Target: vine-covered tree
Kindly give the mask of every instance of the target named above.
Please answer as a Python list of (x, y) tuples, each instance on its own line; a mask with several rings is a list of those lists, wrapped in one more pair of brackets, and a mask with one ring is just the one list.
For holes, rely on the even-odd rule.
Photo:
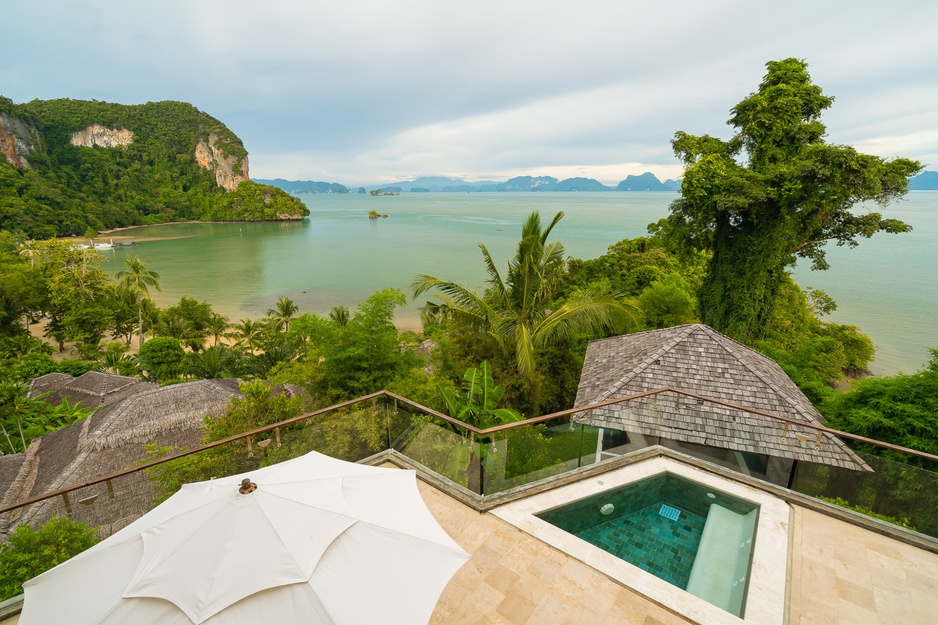
[(921, 170), (920, 163), (900, 157), (890, 160), (857, 152), (853, 147), (824, 143), (825, 129), (819, 117), (834, 101), (811, 82), (805, 62), (792, 58), (767, 63), (768, 71), (758, 90), (734, 107), (729, 123), (736, 131), (730, 140), (677, 132), (671, 145), (686, 165), (680, 198), (671, 204), (670, 216), (651, 228), (660, 230), (676, 249), (705, 250), (713, 253), (698, 297), (702, 321), (730, 335), (747, 341), (760, 338), (781, 287), (797, 258), (810, 259), (813, 269), (826, 269), (825, 243), (855, 246), (859, 237), (869, 237), (878, 232), (906, 232), (910, 226), (867, 209), (862, 203), (871, 201), (882, 207), (906, 193), (909, 177)]

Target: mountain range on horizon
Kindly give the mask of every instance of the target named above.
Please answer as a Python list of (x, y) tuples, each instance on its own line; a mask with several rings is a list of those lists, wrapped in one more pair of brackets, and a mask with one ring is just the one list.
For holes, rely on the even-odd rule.
[[(617, 191), (665, 191), (676, 192), (680, 190), (681, 180), (667, 180), (663, 182), (650, 172), (639, 175), (630, 175), (613, 187), (590, 178), (571, 178), (563, 180), (548, 176), (518, 176), (503, 182), (491, 181), (469, 182), (461, 179), (438, 176), (419, 177), (413, 180), (381, 185), (369, 185), (350, 187), (334, 182), (304, 181), (290, 181), (283, 179), (254, 179), (259, 183), (274, 186), (293, 194), (344, 193), (366, 193), (376, 189), (400, 193), (413, 192), (570, 192), (585, 191), (594, 192)], [(938, 172), (926, 171), (909, 180), (909, 190), (938, 190)]]
[(578, 177), (561, 180), (550, 176), (517, 176), (503, 182), (491, 181), (469, 182), (461, 179), (436, 176), (419, 177), (413, 180), (381, 185), (367, 185), (356, 187), (347, 187), (341, 184), (315, 181), (290, 181), (283, 179), (254, 179), (259, 183), (272, 185), (290, 193), (299, 194), (369, 192), (376, 189), (401, 193), (414, 192), (580, 192), (631, 191), (679, 191), (681, 180), (668, 180), (661, 182), (653, 173), (647, 172), (640, 175), (630, 175), (615, 186), (607, 186), (594, 179)]

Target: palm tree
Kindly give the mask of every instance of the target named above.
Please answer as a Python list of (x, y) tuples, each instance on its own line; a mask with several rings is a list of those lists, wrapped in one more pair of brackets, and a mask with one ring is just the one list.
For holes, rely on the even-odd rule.
[(206, 349), (201, 353), (190, 353), (187, 357), (187, 373), (198, 379), (214, 379), (226, 377), (238, 377), (242, 372), (243, 366), (242, 348), (231, 348), (224, 345), (216, 345)]
[(561, 303), (553, 303), (566, 270), (563, 246), (557, 242), (547, 243), (548, 235), (565, 214), (559, 211), (546, 229), (542, 227), (539, 212), (534, 212), (526, 219), (515, 256), (509, 261), (507, 277), (503, 280), (487, 248), (480, 243), (488, 278), (486, 291), (482, 296), (456, 283), (421, 274), (412, 283), (415, 297), (433, 289), (442, 294), (441, 302), (428, 302), (425, 312), (440, 317), (447, 317), (489, 333), (514, 355), (518, 373), (526, 377), (535, 371), (535, 352), (548, 343), (583, 332), (595, 333), (637, 324), (637, 310), (610, 294), (574, 292)]
[(334, 306), (329, 313), (329, 318), (338, 325), (342, 327), (347, 326), (350, 320), (350, 312), (348, 307), (344, 306)]
[(256, 322), (248, 318), (244, 318), (238, 323), (231, 326), (234, 331), (228, 334), (227, 336), (236, 340), (236, 345), (246, 347), (253, 355), (259, 347), (264, 333), (265, 327), (264, 323)]
[(148, 288), (152, 286), (155, 290), (160, 291), (159, 280), (159, 274), (146, 268), (142, 260), (137, 255), (124, 260), (128, 270), (117, 272), (117, 278), (122, 281), (124, 285), (138, 294), (138, 325), (139, 347), (143, 346), (144, 339), (143, 324), (143, 299), (148, 296)]
[(207, 329), (214, 339), (214, 346), (218, 346), (220, 338), (231, 326), (228, 319), (218, 313), (213, 312), (210, 317)]
[(289, 297), (282, 297), (277, 302), (275, 307), (267, 311), (268, 316), (274, 318), (274, 322), (277, 328), (283, 328), (284, 333), (288, 332), (290, 323), (299, 309)]

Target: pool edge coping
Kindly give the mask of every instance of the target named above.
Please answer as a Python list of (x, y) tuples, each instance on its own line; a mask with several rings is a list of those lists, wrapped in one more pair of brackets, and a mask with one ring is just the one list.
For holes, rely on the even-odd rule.
[[(783, 624), (789, 575), (788, 568), (789, 549), (790, 507), (786, 501), (774, 495), (701, 468), (682, 463), (677, 460), (658, 456), (639, 461), (598, 475), (584, 476), (581, 480), (496, 507), (489, 512), (518, 529), (605, 574), (612, 580), (675, 613), (696, 622), (761, 625), (779, 625)], [(534, 516), (544, 510), (659, 474), (664, 472), (672, 473), (758, 504), (760, 508), (744, 619), (737, 617), (558, 528)]]

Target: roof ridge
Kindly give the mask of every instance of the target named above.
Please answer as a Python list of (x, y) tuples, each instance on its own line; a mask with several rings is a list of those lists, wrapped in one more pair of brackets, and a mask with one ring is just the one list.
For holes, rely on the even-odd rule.
[(110, 378), (106, 377), (102, 380), (101, 390), (102, 388), (99, 398), (99, 405), (103, 405), (108, 392)]
[[(776, 361), (728, 336), (723, 334), (708, 326), (702, 325), (705, 331), (716, 335), (714, 338), (727, 353), (731, 355), (751, 373), (777, 393), (779, 397), (797, 413), (806, 418), (809, 422), (816, 423), (823, 422), (823, 418), (820, 414), (814, 415), (800, 402), (795, 401), (790, 395), (792, 390), (803, 394), (792, 381), (792, 388), (786, 390), (780, 387), (776, 382), (765, 375), (766, 372), (752, 362), (749, 357), (762, 358), (764, 366), (777, 368), (782, 374), (787, 376)], [(723, 339), (741, 348), (743, 353), (729, 350)], [(808, 398), (804, 396), (807, 405), (814, 407)]]
[(640, 333), (635, 333), (628, 336), (633, 336), (655, 332), (663, 332), (667, 330), (675, 330), (679, 328), (684, 328), (679, 332), (669, 341), (663, 344), (649, 356), (644, 359), (639, 365), (635, 367), (603, 393), (599, 397), (597, 401), (603, 401), (607, 399), (615, 392), (619, 390), (628, 382), (642, 372), (649, 366), (680, 343), (694, 330), (695, 326), (701, 324), (688, 324), (685, 326), (675, 326), (671, 328), (654, 330)]

